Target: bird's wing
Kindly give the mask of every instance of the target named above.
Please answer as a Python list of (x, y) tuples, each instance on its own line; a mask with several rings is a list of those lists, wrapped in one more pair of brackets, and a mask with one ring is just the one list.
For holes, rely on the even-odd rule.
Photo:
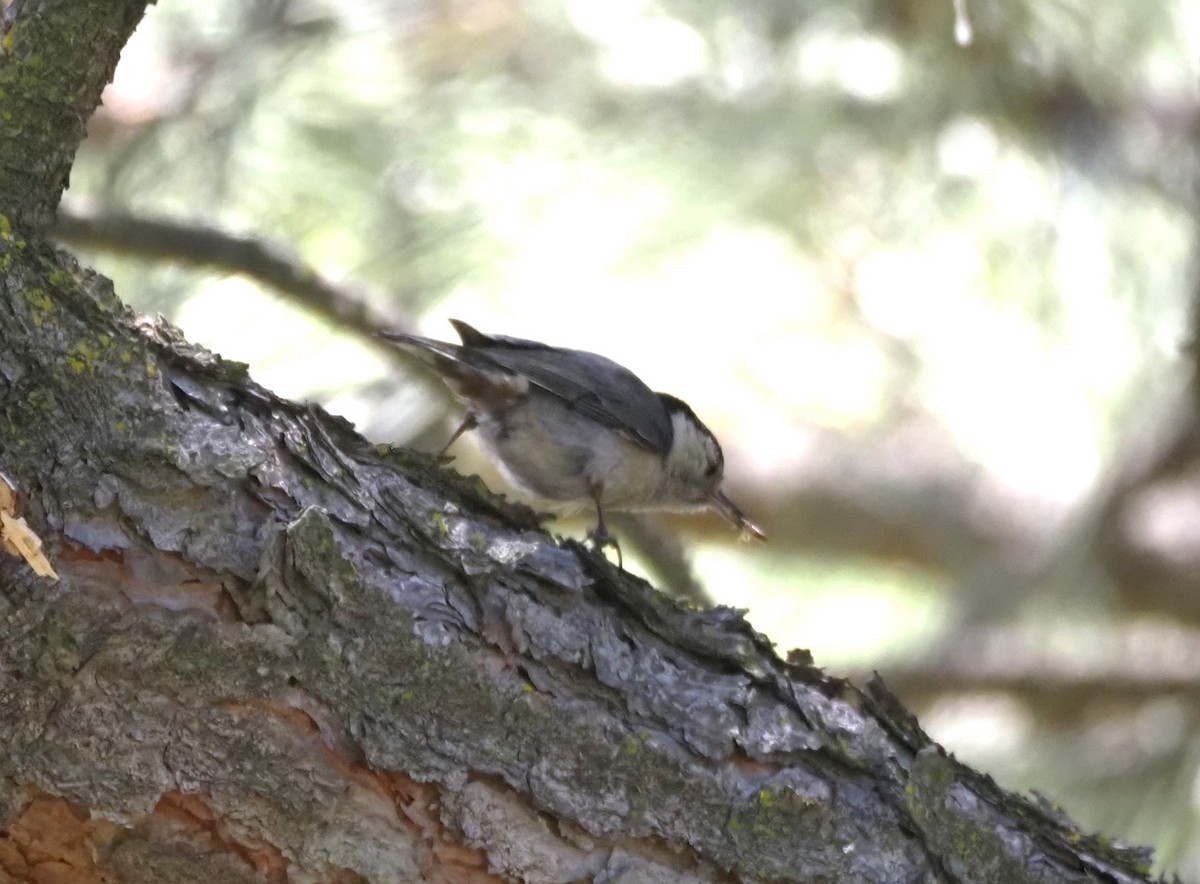
[(665, 455), (671, 448), (673, 431), (670, 417), (659, 396), (629, 370), (607, 358), (593, 353), (555, 348), (534, 341), (482, 334), (462, 321), (451, 320), (463, 342), (462, 351), (485, 358), (508, 372), (528, 378), (531, 384), (563, 401), (566, 405), (591, 420), (623, 434), (646, 449)]

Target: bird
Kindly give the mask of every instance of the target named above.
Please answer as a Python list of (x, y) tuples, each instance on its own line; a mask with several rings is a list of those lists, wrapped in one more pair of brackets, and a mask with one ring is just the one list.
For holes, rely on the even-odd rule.
[(514, 486), (567, 512), (594, 505), (598, 524), (587, 535), (599, 553), (607, 546), (615, 547), (619, 567), (624, 567), (619, 543), (606, 526), (605, 513), (617, 511), (714, 509), (741, 530), (741, 536), (766, 540), (765, 535), (722, 490), (724, 457), (717, 439), (682, 399), (649, 389), (632, 371), (601, 355), (508, 336), (484, 334), (462, 320), (449, 320), (462, 342), (457, 344), (402, 332), (382, 331), (378, 336), (418, 356), (435, 371), (468, 410), (440, 454), (444, 455), (462, 434), (477, 429), (484, 451)]

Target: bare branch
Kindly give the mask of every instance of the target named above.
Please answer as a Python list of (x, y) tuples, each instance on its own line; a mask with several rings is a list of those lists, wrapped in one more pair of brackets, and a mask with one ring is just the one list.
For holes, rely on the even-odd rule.
[(357, 332), (373, 340), (375, 333), (382, 329), (412, 329), (411, 321), (386, 317), (370, 305), (362, 288), (332, 282), (276, 243), (262, 238), (232, 234), (218, 228), (194, 223), (140, 217), (118, 212), (89, 211), (65, 204), (60, 210), (54, 234), (63, 240), (81, 246), (144, 258), (218, 269), (228, 273), (244, 275), (293, 298), (306, 309), (339, 327)]
[(1144, 622), (1122, 625), (1045, 629), (1022, 627), (982, 627), (960, 631), (930, 657), (884, 668), (889, 686), (909, 704), (920, 705), (952, 692), (1006, 692), (1036, 707), (1049, 720), (1069, 719), (1096, 701), (1140, 703), (1156, 696), (1170, 695), (1200, 700), (1200, 630), (1163, 622)]

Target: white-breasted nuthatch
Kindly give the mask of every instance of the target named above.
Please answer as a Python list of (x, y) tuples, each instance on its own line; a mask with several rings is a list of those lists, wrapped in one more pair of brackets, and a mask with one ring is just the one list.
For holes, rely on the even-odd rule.
[(464, 322), (451, 319), (462, 345), (401, 333), (382, 332), (380, 337), (414, 350), (441, 376), (453, 393), (467, 404), (468, 412), (442, 453), (464, 432), (478, 428), (485, 450), (515, 486), (568, 510), (594, 503), (599, 523), (589, 536), (599, 548), (607, 544), (620, 548), (605, 526), (604, 511), (715, 509), (749, 536), (766, 537), (721, 490), (724, 463), (722, 451), (714, 436), (683, 400), (653, 391), (626, 368), (598, 354), (554, 347), (528, 340), (483, 334)]

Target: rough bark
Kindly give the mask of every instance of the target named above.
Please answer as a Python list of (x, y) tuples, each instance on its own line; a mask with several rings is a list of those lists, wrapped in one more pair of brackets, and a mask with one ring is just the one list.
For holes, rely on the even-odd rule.
[(686, 611), (579, 546), (554, 544), (526, 513), (412, 455), (377, 452), (334, 417), (276, 399), (233, 365), (190, 347), (167, 326), (135, 322), (103, 281), (47, 247), (10, 238), (0, 244), (5, 276), (0, 295), (0, 452), (63, 580), (36, 579), (15, 558), (4, 561), (0, 718), (12, 726), (0, 781), (11, 833), (55, 798), (68, 802), (59, 812), (122, 822), (99, 856), (137, 850), (137, 862), (209, 865), (260, 851), (325, 880), (349, 870), (372, 881), (435, 875), (441, 846), (483, 850), (474, 865), (527, 880), (566, 881), (639, 869), (662, 880), (996, 881), (1139, 880), (1140, 857), (1105, 848), (1044, 811), (1004, 793), (944, 755), (878, 687), (866, 694), (799, 661), (782, 662), (734, 611)]
[(36, 233), (53, 223), (54, 214), (87, 123), (115, 69), (122, 48), (145, 11), (147, 0), (12, 0), (0, 20), (0, 202), (9, 225)]
[[(812, 667), (802, 654), (786, 662), (732, 610), (688, 611), (574, 543), (553, 542), (532, 516), (421, 456), (373, 448), (334, 416), (280, 400), (251, 381), (242, 367), (190, 346), (168, 325), (136, 319), (116, 298), (109, 283), (39, 238), (67, 170), (41, 171), (14, 184), (14, 167), (73, 155), (78, 127), (66, 127), (52, 151), (39, 139), (13, 147), (0, 187), (0, 468), (21, 491), (25, 519), (41, 535), (61, 581), (36, 577), (19, 559), (0, 556), (0, 871), (19, 881), (479, 881), (513, 878), (529, 881), (1141, 881), (1147, 856), (1083, 835), (1052, 809), (1008, 794), (941, 751), (878, 683), (863, 692)], [(0, 59), (0, 79), (64, 37), (51, 26), (65, 15), (132, 27), (138, 7), (49, 1), (19, 3), (9, 9), (7, 35), (38, 34), (46, 45)], [(112, 55), (60, 73), (72, 81), (43, 96), (48, 121), (84, 106), (99, 72), (111, 71), (119, 40), (97, 48)]]

